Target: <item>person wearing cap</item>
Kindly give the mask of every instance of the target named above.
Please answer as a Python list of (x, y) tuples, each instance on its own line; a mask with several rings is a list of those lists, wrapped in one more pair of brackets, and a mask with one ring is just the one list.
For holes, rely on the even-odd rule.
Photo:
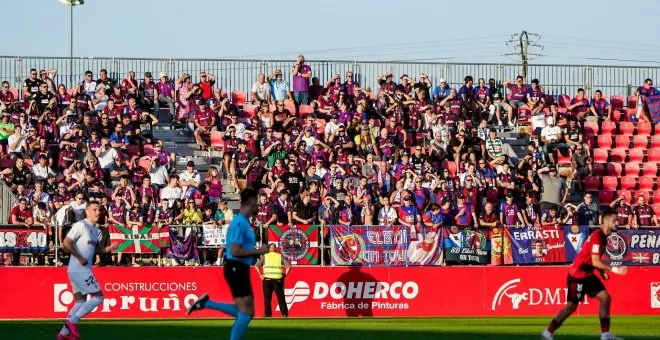
[(376, 79), (377, 83), (380, 85), (380, 89), (379, 93), (382, 93), (390, 95), (394, 95), (397, 89), (397, 85), (393, 80), (393, 75), (391, 71), (387, 71), (379, 75)]
[(546, 118), (546, 126), (541, 130), (540, 139), (541, 143), (543, 143), (543, 149), (546, 156), (549, 159), (550, 163), (555, 163), (555, 157), (554, 153), (559, 145), (559, 141), (562, 140), (562, 132), (560, 127), (555, 125), (554, 117), (550, 116)]
[(466, 202), (466, 196), (462, 192), (457, 195), (456, 212), (457, 212), (454, 218), (455, 225), (463, 227), (467, 227), (474, 226), (476, 229), (478, 226), (478, 221), (475, 210), (474, 206), (470, 202)]
[(433, 99), (436, 102), (440, 102), (445, 98), (449, 96), (450, 92), (450, 88), (448, 84), (444, 78), (440, 78), (439, 81), (439, 85), (434, 88), (432, 93)]
[(354, 143), (356, 147), (358, 153), (366, 157), (366, 155), (374, 153), (378, 157), (380, 154), (380, 150), (376, 143), (376, 139), (369, 133), (370, 131), (368, 124), (363, 124), (360, 129), (360, 133), (354, 137)]
[(301, 105), (302, 104), (307, 105), (309, 102), (309, 92), (310, 80), (312, 75), (312, 71), (309, 65), (305, 64), (305, 57), (301, 54), (297, 56), (295, 64), (292, 68), (293, 82), (293, 87), (294, 99), (297, 105)]
[[(148, 111), (155, 107), (155, 102), (157, 98), (158, 88), (157, 90), (157, 85), (153, 80), (151, 72), (144, 72), (144, 80), (139, 84), (137, 93), (140, 104), (143, 110)], [(154, 111), (155, 114), (158, 115), (158, 111)]]
[(160, 107), (160, 103), (164, 103), (168, 106), (171, 119), (175, 116), (175, 105), (174, 105), (176, 96), (175, 93), (175, 86), (173, 82), (169, 80), (167, 73), (163, 72), (160, 72), (159, 77), (159, 81), (156, 85), (156, 90), (153, 97), (158, 99), (154, 101), (154, 112), (159, 116)]
[(293, 100), (292, 93), (289, 86), (289, 83), (283, 79), (283, 75), (281, 70), (277, 70), (270, 75), (269, 75), (267, 79), (270, 85), (271, 96), (273, 101), (283, 101), (287, 99)]
[(537, 170), (542, 183), (543, 191), (540, 200), (540, 205), (541, 213), (543, 213), (553, 206), (560, 209), (566, 201), (569, 193), (569, 190), (564, 179), (558, 176), (557, 168), (553, 166), (547, 166)]
[(431, 87), (432, 88), (433, 87), (432, 83), (426, 74), (420, 72), (417, 82), (413, 85), (413, 89), (416, 93), (420, 93), (417, 91), (421, 90), (425, 91), (423, 99), (430, 100)]

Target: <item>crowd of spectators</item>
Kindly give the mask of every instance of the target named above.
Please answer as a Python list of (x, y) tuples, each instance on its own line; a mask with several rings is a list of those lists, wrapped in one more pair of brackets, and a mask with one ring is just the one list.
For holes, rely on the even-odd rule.
[[(245, 103), (235, 101), (216, 85), (216, 76), (201, 71), (196, 83), (186, 72), (173, 81), (162, 71), (156, 83), (148, 71), (140, 81), (132, 71), (121, 81), (109, 78), (106, 70), (85, 73), (85, 77), (73, 90), (55, 83), (57, 70), (31, 71), (21, 90), (21, 102), (4, 81), (0, 97), (2, 113), (0, 127), (2, 178), (20, 200), (9, 216), (11, 224), (48, 230), (51, 242), (62, 239), (62, 228), (82, 218), (86, 202), (94, 200), (103, 203), (102, 224), (200, 224), (225, 225), (233, 216), (222, 193), (222, 179), (230, 179), (234, 190), (250, 187), (260, 190), (259, 211), (254, 222), (261, 240), (265, 239), (265, 228), (271, 224), (376, 225), (491, 227), (599, 223), (598, 205), (584, 189), (582, 179), (593, 174), (593, 157), (582, 127), (585, 121), (613, 121), (612, 109), (599, 90), (591, 100), (581, 88), (565, 107), (560, 107), (535, 78), (528, 85), (523, 77), (501, 81), (468, 76), (454, 87), (442, 78), (436, 87), (423, 72), (416, 79), (400, 74), (398, 84), (390, 71), (377, 77), (379, 88), (369, 92), (353, 80), (353, 72), (331, 77), (323, 85), (301, 54), (292, 65), (292, 87), (279, 70), (258, 76)], [(180, 128), (189, 129), (200, 147), (220, 150), (222, 161), (202, 178), (191, 161), (185, 171), (176, 172), (176, 155), (166, 152), (166, 143), (153, 137), (153, 127), (160, 121), (160, 108), (166, 106), (172, 121)], [(620, 199), (612, 203), (629, 226), (658, 225), (652, 209), (641, 199), (633, 208)], [(499, 133), (529, 125), (532, 139), (519, 154)], [(110, 263), (136, 265), (148, 257), (115, 255)], [(640, 102), (656, 92), (650, 79), (636, 91)], [(569, 176), (559, 176), (558, 157), (571, 156)], [(631, 121), (650, 119), (642, 104)], [(585, 200), (577, 205), (568, 203), (569, 194), (581, 193)], [(201, 263), (209, 263), (204, 251)]]

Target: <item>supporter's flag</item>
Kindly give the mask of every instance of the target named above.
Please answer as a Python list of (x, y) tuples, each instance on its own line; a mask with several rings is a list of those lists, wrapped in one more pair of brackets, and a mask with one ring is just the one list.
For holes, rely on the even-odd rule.
[(268, 238), (269, 242), (276, 242), (279, 249), (284, 258), (292, 264), (305, 265), (313, 265), (318, 264), (318, 254), (319, 249), (318, 238), (318, 226), (314, 225), (297, 225), (293, 226), (287, 225), (273, 225), (268, 228)]
[(178, 260), (189, 260), (198, 258), (198, 250), (196, 246), (196, 236), (194, 232), (190, 232), (186, 237), (181, 237), (177, 236), (177, 232), (176, 228), (170, 228), (169, 233), (171, 241), (171, 246), (167, 250), (166, 254), (170, 258)]
[(536, 227), (511, 228), (507, 229), (512, 244), (513, 262), (517, 264), (544, 263), (566, 263), (566, 258), (564, 232), (563, 228), (557, 228), (553, 225), (544, 225)]
[(490, 233), (491, 243), (491, 265), (504, 265), (513, 263), (513, 259), (511, 249), (511, 241), (509, 237), (508, 233), (506, 233), (504, 228), (497, 227), (492, 229)]
[(117, 245), (115, 252), (128, 253), (160, 253), (161, 249), (169, 247), (170, 243), (170, 236), (166, 227), (160, 227), (153, 225), (144, 225), (129, 227), (119, 224), (110, 224), (108, 230), (111, 244)]
[(454, 226), (447, 228), (443, 228), (444, 234), (444, 254), (447, 262), (473, 263), (482, 264), (488, 264), (491, 245), (488, 231), (479, 229), (467, 228), (461, 230), (459, 227)]
[(410, 243), (409, 232), (408, 228), (403, 226), (352, 226), (336, 225), (330, 227), (331, 235), (330, 239), (331, 255), (331, 261), (332, 265), (394, 266), (406, 265), (408, 262), (407, 256)]
[(572, 262), (576, 256), (579, 252), (587, 238), (589, 233), (589, 228), (586, 226), (579, 226), (574, 225), (570, 226), (565, 226), (564, 229), (565, 246), (566, 254), (566, 262)]
[(648, 108), (650, 117), (654, 124), (656, 124), (660, 123), (660, 96), (648, 96), (650, 97), (646, 97), (646, 101)]

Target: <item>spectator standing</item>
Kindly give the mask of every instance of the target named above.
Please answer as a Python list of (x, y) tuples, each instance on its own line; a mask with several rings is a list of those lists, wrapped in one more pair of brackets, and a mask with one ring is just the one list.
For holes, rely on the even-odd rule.
[[(158, 91), (157, 84), (153, 80), (151, 72), (144, 72), (144, 79), (142, 83), (140, 83), (138, 90), (138, 98), (142, 109), (146, 111), (156, 107), (157, 95)], [(154, 112), (157, 117), (159, 112), (155, 110)]]
[(312, 74), (311, 67), (305, 63), (305, 59), (302, 54), (297, 56), (296, 62), (292, 69), (293, 81), (293, 85), (294, 99), (297, 105), (305, 105), (309, 104), (309, 93), (310, 81)]
[(540, 201), (541, 214), (545, 214), (548, 209), (555, 206), (559, 211), (565, 202), (569, 192), (565, 180), (558, 176), (558, 173), (556, 167), (547, 166), (538, 170), (538, 173), (541, 179), (543, 190)]
[(31, 69), (29, 75), (28, 79), (23, 82), (23, 94), (24, 102), (29, 98), (36, 94), (39, 90), (39, 86), (43, 81), (37, 77), (38, 74), (36, 69)]
[(660, 227), (659, 222), (652, 207), (646, 203), (646, 197), (641, 194), (638, 198), (638, 204), (634, 209), (634, 213), (636, 221), (636, 225), (640, 227), (651, 227), (656, 228)]
[(213, 94), (213, 87), (216, 82), (216, 76), (212, 74), (204, 72), (200, 72), (199, 76), (200, 80), (198, 84), (196, 84), (202, 91), (201, 95), (204, 100), (208, 100), (212, 98)]
[(584, 201), (579, 204), (576, 209), (577, 215), (577, 219), (578, 225), (592, 227), (600, 225), (600, 215), (597, 204), (593, 202), (593, 198), (591, 193), (586, 193), (584, 196)]

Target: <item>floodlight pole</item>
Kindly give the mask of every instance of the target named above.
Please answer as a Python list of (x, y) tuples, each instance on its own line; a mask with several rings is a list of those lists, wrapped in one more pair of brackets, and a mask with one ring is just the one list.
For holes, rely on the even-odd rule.
[(70, 77), (69, 84), (70, 82), (70, 87), (72, 87), (74, 83), (73, 66), (73, 12), (74, 2), (73, 0), (68, 2), (71, 4), (69, 5), (70, 9), (70, 17), (69, 34), (70, 32), (69, 39), (69, 71)]

